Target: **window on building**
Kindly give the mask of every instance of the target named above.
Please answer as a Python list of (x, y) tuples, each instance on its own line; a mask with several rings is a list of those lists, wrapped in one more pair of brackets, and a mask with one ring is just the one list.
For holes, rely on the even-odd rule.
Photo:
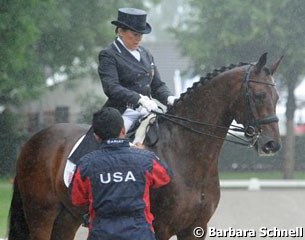
[(65, 106), (58, 106), (60, 107), (56, 107), (55, 112), (55, 122), (58, 123), (65, 123), (69, 122), (69, 107)]

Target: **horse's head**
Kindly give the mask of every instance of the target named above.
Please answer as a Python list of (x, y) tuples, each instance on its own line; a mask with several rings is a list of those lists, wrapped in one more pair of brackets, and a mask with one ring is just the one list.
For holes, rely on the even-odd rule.
[(264, 53), (256, 64), (246, 66), (246, 72), (243, 79), (242, 88), (235, 105), (234, 103), (235, 120), (243, 125), (245, 129), (245, 136), (248, 138), (252, 138), (254, 145), (259, 155), (272, 155), (280, 149), (280, 137), (278, 123), (278, 118), (276, 115), (276, 104), (278, 100), (278, 95), (273, 77), (273, 75), (281, 61), (282, 57), (269, 68), (265, 67), (267, 54), (268, 53)]

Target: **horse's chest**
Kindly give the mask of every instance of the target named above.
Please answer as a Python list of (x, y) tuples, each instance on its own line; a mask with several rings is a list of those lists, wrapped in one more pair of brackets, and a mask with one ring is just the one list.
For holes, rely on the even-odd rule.
[[(179, 195), (181, 196), (176, 203), (180, 213), (179, 220), (179, 221), (183, 220), (183, 222), (187, 222), (189, 223), (197, 219), (202, 218), (209, 218), (214, 212), (218, 204), (219, 200), (219, 192), (216, 187), (212, 190), (208, 188), (185, 189), (184, 193)], [(182, 220), (180, 217), (182, 215)]]
[(200, 191), (191, 190), (189, 189), (189, 190), (184, 192), (181, 196), (175, 200), (177, 200), (175, 204), (177, 207), (178, 212), (179, 210), (179, 221), (188, 222), (189, 222), (197, 216), (198, 218), (198, 214), (202, 212), (204, 208), (204, 207), (207, 203), (205, 200), (204, 194)]

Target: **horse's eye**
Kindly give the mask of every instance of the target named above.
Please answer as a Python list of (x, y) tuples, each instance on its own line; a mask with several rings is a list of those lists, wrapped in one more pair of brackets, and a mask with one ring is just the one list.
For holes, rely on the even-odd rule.
[(264, 92), (258, 92), (260, 93), (255, 93), (254, 95), (255, 99), (260, 100), (264, 100), (266, 97), (266, 93)]
[(256, 103), (263, 103), (266, 97), (266, 93), (264, 92), (258, 92), (260, 93), (255, 93), (254, 95), (254, 99)]

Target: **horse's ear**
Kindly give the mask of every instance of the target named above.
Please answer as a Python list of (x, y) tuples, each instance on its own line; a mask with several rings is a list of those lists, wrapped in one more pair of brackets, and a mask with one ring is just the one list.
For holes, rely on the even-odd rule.
[(271, 75), (273, 75), (275, 71), (276, 71), (284, 56), (282, 55), (275, 63), (271, 65), (270, 69), (271, 73)]
[(267, 52), (263, 53), (265, 54), (262, 54), (255, 66), (256, 68), (256, 72), (257, 74), (261, 72), (262, 69), (265, 65), (267, 61)]

